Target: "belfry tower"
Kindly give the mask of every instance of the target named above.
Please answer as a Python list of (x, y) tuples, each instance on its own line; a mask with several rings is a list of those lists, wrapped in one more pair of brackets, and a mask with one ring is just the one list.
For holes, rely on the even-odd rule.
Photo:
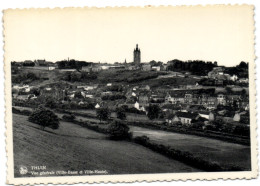
[(140, 65), (141, 61), (141, 52), (139, 48), (138, 49), (138, 44), (136, 44), (136, 48), (134, 50), (134, 64), (136, 65)]

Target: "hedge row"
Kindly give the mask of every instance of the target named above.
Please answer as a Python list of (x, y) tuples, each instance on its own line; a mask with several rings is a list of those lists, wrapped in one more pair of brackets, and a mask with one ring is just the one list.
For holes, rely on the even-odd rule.
[(20, 110), (16, 108), (12, 107), (12, 113), (23, 115), (24, 115), (28, 116), (32, 114), (33, 113), (29, 110)]
[(219, 163), (210, 162), (194, 156), (191, 153), (174, 149), (169, 146), (167, 146), (160, 144), (152, 143), (148, 137), (146, 136), (140, 136), (134, 138), (133, 141), (138, 144), (142, 145), (156, 152), (164, 155), (168, 157), (182, 162), (193, 167), (209, 172), (220, 171), (243, 171), (243, 168), (237, 166), (231, 165), (227, 165), (225, 166), (217, 164)]
[(59, 108), (55, 109), (56, 111), (61, 113), (70, 114), (68, 115), (72, 114), (76, 116), (79, 116), (91, 118), (96, 118), (98, 117), (85, 113), (80, 113), (68, 111), (63, 109), (57, 109)]
[(91, 130), (95, 130), (94, 131), (106, 134), (108, 134), (108, 130), (106, 128), (102, 128), (95, 124), (92, 124), (88, 122), (86, 122), (74, 120), (75, 121), (70, 121), (73, 123), (89, 129)]

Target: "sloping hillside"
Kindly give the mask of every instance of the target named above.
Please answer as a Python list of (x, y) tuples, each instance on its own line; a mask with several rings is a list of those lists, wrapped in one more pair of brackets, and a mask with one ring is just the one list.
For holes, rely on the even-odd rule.
[[(19, 169), (21, 165), (28, 167), (30, 173), (30, 166), (47, 166), (47, 171), (53, 171), (62, 170), (66, 171), (71, 170), (106, 170), (110, 174), (146, 173), (158, 173), (181, 172), (185, 172), (200, 171), (181, 163), (163, 156), (141, 146), (129, 142), (121, 141), (113, 141), (106, 139), (105, 135), (81, 127), (67, 122), (61, 122), (61, 125), (59, 129), (55, 131), (50, 130), (44, 131), (40, 130), (37, 125), (34, 124), (27, 121), (27, 117), (21, 115), (13, 114), (14, 157), (14, 168), (16, 177), (20, 177)], [(25, 176), (31, 176), (29, 173)]]

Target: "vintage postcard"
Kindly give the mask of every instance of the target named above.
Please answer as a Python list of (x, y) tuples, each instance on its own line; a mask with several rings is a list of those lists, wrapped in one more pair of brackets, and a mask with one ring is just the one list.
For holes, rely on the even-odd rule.
[(10, 9), (4, 11), (3, 24), (4, 29), (6, 124), (7, 176), (7, 183), (14, 184), (82, 183), (153, 181), (232, 179), (250, 179), (258, 177), (257, 157), (254, 59), (254, 7), (250, 5), (213, 5), (215, 6), (143, 7), (133, 7), (29, 9)]

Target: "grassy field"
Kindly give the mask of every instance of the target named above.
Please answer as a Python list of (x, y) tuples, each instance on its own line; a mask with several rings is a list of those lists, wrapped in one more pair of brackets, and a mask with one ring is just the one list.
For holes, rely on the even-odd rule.
[(168, 145), (175, 149), (189, 152), (196, 156), (208, 161), (212, 162), (216, 162), (222, 165), (235, 165), (241, 167), (245, 170), (250, 170), (251, 165), (250, 152), (250, 146), (243, 145), (232, 143), (222, 141), (205, 137), (201, 137), (193, 135), (182, 134), (176, 133), (150, 129), (139, 127), (130, 126), (131, 131), (134, 137), (144, 135), (150, 138), (151, 141), (158, 144)]
[[(246, 170), (250, 170), (251, 165), (250, 152), (250, 146), (235, 144), (236, 143), (225, 142), (220, 140), (197, 136), (194, 135), (182, 134), (172, 132), (168, 132), (159, 130), (155, 130), (139, 127), (130, 126), (132, 132), (134, 137), (144, 135), (149, 137), (152, 142), (159, 144), (168, 145), (178, 150), (190, 152), (195, 156), (211, 162), (216, 162), (222, 165), (233, 165), (238, 166)], [(99, 123), (99, 120), (95, 118), (89, 118), (78, 116), (76, 116), (76, 120), (88, 121), (90, 122)], [(63, 114), (55, 113), (62, 119)], [(100, 127), (105, 128), (108, 126), (106, 125), (100, 125)]]
[(53, 171), (62, 170), (66, 171), (71, 170), (106, 170), (110, 174), (152, 173), (190, 172), (201, 171), (174, 160), (170, 159), (141, 146), (130, 142), (122, 141), (112, 141), (107, 139), (105, 135), (87, 129), (77, 125), (66, 122), (61, 122), (60, 128), (56, 130), (47, 129), (46, 131), (41, 131), (37, 125), (27, 121), (27, 116), (13, 114), (13, 126), (14, 164), (15, 176), (20, 178), (19, 169), (21, 165), (28, 167), (30, 173), (30, 166), (47, 166), (47, 171)]

